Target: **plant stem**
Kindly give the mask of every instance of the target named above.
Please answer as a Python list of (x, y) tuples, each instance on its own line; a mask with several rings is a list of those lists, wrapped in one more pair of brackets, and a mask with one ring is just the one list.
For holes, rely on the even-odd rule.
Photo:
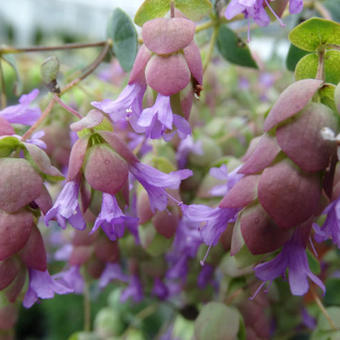
[(215, 45), (218, 33), (218, 28), (220, 28), (216, 25), (214, 28), (214, 30), (211, 38), (207, 55), (204, 62), (203, 68), (203, 72), (204, 74), (211, 60), (213, 53), (213, 52)]
[(173, 18), (175, 17), (175, 5), (174, 0), (171, 0), (170, 5), (170, 17)]
[(6, 89), (4, 75), (2, 64), (2, 59), (0, 59), (0, 80), (1, 92), (0, 96), (1, 109), (5, 108), (7, 104), (6, 93)]
[(314, 3), (314, 7), (317, 12), (319, 12), (319, 13), (323, 18), (328, 20), (332, 20), (332, 17), (330, 13), (326, 7), (321, 3), (319, 1), (315, 1)]
[(56, 101), (55, 98), (52, 98), (42, 114), (38, 120), (29, 128), (22, 137), (22, 141), (24, 141), (30, 138), (34, 131), (39, 127), (49, 114), (55, 104)]
[(318, 52), (318, 66), (317, 70), (316, 79), (323, 80), (323, 82), (325, 78), (324, 69), (324, 60), (325, 50), (323, 49), (319, 51)]
[(86, 332), (90, 332), (91, 328), (91, 307), (89, 289), (88, 284), (89, 283), (85, 282), (84, 287), (84, 292), (83, 297), (84, 295), (84, 331)]
[(327, 48), (331, 49), (340, 50), (340, 45), (333, 44), (329, 44), (328, 43)]
[(72, 81), (63, 88), (60, 92), (60, 96), (76, 85), (81, 81), (84, 79), (94, 71), (101, 63), (105, 57), (109, 50), (112, 45), (112, 41), (108, 40), (105, 45), (101, 52), (97, 57), (91, 64), (84, 73)]
[(322, 313), (325, 317), (329, 323), (332, 329), (333, 330), (337, 330), (337, 328), (334, 323), (324, 306), (320, 299), (316, 293), (313, 287), (310, 288), (311, 292), (315, 301)]
[(42, 52), (49, 51), (62, 50), (73, 49), (86, 48), (104, 46), (107, 44), (107, 41), (98, 41), (100, 42), (90, 43), (71, 43), (62, 45), (52, 46), (36, 46), (20, 48), (20, 47), (17, 48), (8, 46), (4, 46), (0, 47), (0, 54), (14, 54), (26, 52)]
[(208, 20), (210, 21), (207, 21), (200, 25), (196, 26), (195, 32), (197, 33), (207, 29), (213, 26), (214, 26), (215, 22), (212, 20)]
[(56, 101), (66, 110), (78, 118), (81, 119), (84, 117), (81, 115), (75, 110), (61, 100), (58, 96), (59, 95), (54, 94), (54, 97), (55, 101)]

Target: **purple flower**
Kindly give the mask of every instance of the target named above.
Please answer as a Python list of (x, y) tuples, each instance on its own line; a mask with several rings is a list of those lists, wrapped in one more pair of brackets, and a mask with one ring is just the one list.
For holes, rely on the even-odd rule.
[(148, 139), (143, 135), (132, 132), (130, 132), (129, 131), (128, 136), (130, 140), (128, 144), (130, 150), (139, 150), (138, 153), (141, 157), (148, 153), (152, 150), (152, 146), (149, 144), (148, 143)]
[(164, 133), (168, 130), (172, 131), (173, 123), (176, 127), (180, 138), (184, 138), (190, 134), (191, 134), (191, 129), (189, 123), (182, 117), (173, 113), (171, 107), (170, 101), (170, 97), (158, 93), (155, 104), (151, 107), (143, 110), (137, 122), (141, 127), (145, 128), (146, 136), (152, 139), (158, 139), (162, 137), (166, 140), (172, 139), (173, 134), (168, 135)]
[(152, 294), (156, 296), (160, 299), (163, 300), (167, 298), (169, 294), (169, 292), (167, 287), (157, 276), (154, 281), (154, 285), (153, 287)]
[(68, 294), (74, 291), (62, 281), (58, 281), (53, 278), (49, 275), (48, 271), (41, 271), (29, 269), (29, 287), (24, 297), (23, 304), (25, 308), (30, 308), (39, 298), (44, 299), (48, 299), (53, 298), (55, 293), (60, 294)]
[(290, 0), (289, 3), (289, 12), (292, 14), (296, 14), (301, 12), (303, 8), (303, 0)]
[(68, 261), (72, 253), (73, 249), (73, 248), (72, 244), (66, 244), (63, 246), (55, 252), (54, 259), (58, 261)]
[(64, 186), (52, 208), (46, 213), (44, 220), (47, 227), (51, 219), (56, 219), (60, 227), (64, 229), (66, 228), (66, 223), (68, 222), (76, 229), (81, 230), (85, 230), (86, 224), (81, 213), (78, 200), (79, 188), (79, 183), (75, 181), (68, 181)]
[(210, 190), (210, 194), (214, 196), (224, 196), (240, 179), (244, 176), (243, 174), (239, 174), (238, 171), (239, 170), (241, 166), (240, 166), (235, 169), (230, 173), (228, 173), (227, 165), (223, 164), (218, 168), (214, 168), (216, 167), (210, 169), (209, 174), (213, 177), (217, 179), (227, 181), (227, 183), (223, 185), (218, 185), (214, 187)]
[(315, 223), (313, 226), (315, 232), (314, 237), (317, 242), (322, 242), (330, 238), (336, 246), (340, 249), (340, 196), (339, 198), (330, 203), (323, 212), (322, 214), (327, 215), (326, 219), (320, 229)]
[(122, 292), (120, 297), (120, 301), (123, 302), (127, 301), (127, 299), (132, 298), (134, 302), (138, 303), (142, 300), (143, 296), (143, 291), (141, 283), (137, 275), (132, 275), (134, 276), (131, 276), (129, 284), (127, 288)]
[(209, 264), (205, 264), (202, 268), (199, 275), (197, 280), (197, 284), (200, 289), (204, 289), (211, 280), (212, 282), (214, 272), (214, 268), (213, 266)]
[(177, 257), (175, 261), (171, 261), (171, 265), (169, 270), (167, 271), (166, 276), (169, 279), (180, 279), (185, 280), (188, 272), (188, 256), (184, 254), (180, 254), (182, 255)]
[(306, 308), (302, 308), (301, 314), (302, 320), (302, 324), (306, 327), (312, 330), (313, 330), (316, 328), (317, 322), (315, 318), (309, 314)]
[[(151, 208), (154, 212), (156, 208), (161, 211), (167, 207), (168, 197), (169, 197), (176, 201), (171, 195), (167, 193), (165, 189), (176, 189), (180, 186), (181, 180), (188, 178), (192, 175), (192, 171), (187, 169), (171, 172), (167, 174), (160, 171), (152, 167), (142, 163), (138, 162), (133, 165), (129, 169), (132, 174), (140, 183), (144, 187), (148, 194)], [(178, 204), (182, 203), (177, 201)]]
[(183, 211), (186, 218), (193, 222), (197, 224), (197, 228), (200, 230), (202, 239), (209, 247), (201, 263), (203, 266), (211, 247), (216, 245), (218, 242), (222, 233), (226, 230), (228, 223), (234, 221), (239, 210), (240, 209), (218, 208), (220, 207), (214, 208), (203, 205), (198, 205), (195, 204), (187, 206), (183, 206)]
[(127, 276), (123, 273), (119, 264), (115, 263), (107, 263), (105, 268), (102, 274), (101, 275), (99, 282), (99, 287), (102, 288), (106, 287), (112, 280), (118, 280), (126, 283), (129, 281)]
[(188, 155), (191, 153), (198, 155), (202, 155), (203, 153), (202, 146), (202, 142), (200, 141), (194, 142), (194, 141), (191, 135), (190, 135), (183, 139), (182, 139), (178, 147), (177, 153), (176, 155), (176, 159), (178, 163), (178, 167), (179, 169), (183, 169), (185, 167), (187, 160)]
[(302, 233), (301, 228), (295, 229), (295, 231), (291, 239), (287, 242), (286, 242), (281, 251), (275, 258), (265, 263), (259, 264), (254, 268), (255, 274), (261, 281), (271, 281), (280, 276), (285, 276), (287, 270), (288, 268), (288, 279), (291, 291), (293, 295), (303, 295), (307, 293), (309, 288), (308, 278), (312, 280), (317, 285), (325, 292), (325, 287), (321, 280), (311, 272), (309, 266), (305, 249), (305, 242)]
[(72, 266), (71, 268), (66, 271), (58, 273), (59, 274), (54, 275), (54, 278), (59, 280), (59, 282), (63, 282), (66, 286), (71, 288), (74, 293), (80, 294), (83, 292), (84, 288), (84, 280), (81, 274), (80, 275), (80, 270), (79, 266)]
[(130, 225), (138, 223), (138, 219), (133, 217), (126, 216), (122, 211), (119, 206), (115, 197), (107, 193), (103, 193), (102, 204), (101, 210), (98, 216), (90, 233), (91, 234), (93, 233), (101, 226), (103, 230), (111, 241), (115, 241), (116, 239), (120, 238), (124, 235), (125, 227), (127, 226), (127, 222)]
[(9, 123), (28, 125), (32, 125), (38, 120), (41, 115), (41, 111), (39, 107), (33, 108), (29, 107), (32, 101), (37, 97), (39, 93), (39, 89), (35, 89), (28, 94), (22, 95), (19, 99), (20, 104), (9, 106), (0, 111), (0, 117), (5, 118)]
[(266, 26), (270, 24), (270, 19), (264, 7), (264, 3), (269, 9), (279, 22), (281, 26), (285, 26), (279, 17), (272, 8), (267, 0), (231, 0), (227, 7), (224, 16), (229, 20), (230, 20), (237, 15), (243, 13), (246, 19), (248, 19), (248, 42), (250, 39), (250, 27), (249, 29), (250, 17), (260, 26)]
[(126, 86), (116, 100), (114, 101), (107, 99), (100, 102), (92, 102), (91, 104), (98, 109), (108, 114), (110, 118), (113, 122), (116, 122), (124, 120), (128, 120), (133, 128), (137, 132), (141, 132), (145, 131), (138, 126), (137, 122), (142, 111), (142, 103), (144, 94), (146, 89), (146, 85), (141, 83), (136, 82)]

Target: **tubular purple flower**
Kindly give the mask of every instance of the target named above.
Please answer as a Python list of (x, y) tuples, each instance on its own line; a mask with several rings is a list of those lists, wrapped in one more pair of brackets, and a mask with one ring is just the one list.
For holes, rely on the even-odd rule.
[(172, 189), (177, 189), (179, 186), (182, 180), (187, 178), (192, 175), (192, 171), (187, 169), (181, 170), (176, 171), (168, 173), (164, 173), (152, 167), (147, 165), (140, 162), (135, 162), (137, 163), (131, 164), (129, 169), (132, 174), (140, 183), (144, 187), (148, 194), (152, 211), (154, 211), (157, 209), (161, 211), (167, 207), (168, 197), (169, 197), (176, 201), (178, 204), (182, 203), (177, 201), (169, 195), (166, 191), (167, 188)]
[(58, 281), (51, 277), (48, 271), (41, 271), (29, 269), (29, 287), (25, 295), (23, 302), (23, 306), (26, 308), (30, 308), (39, 298), (44, 299), (48, 299), (53, 298), (55, 293), (60, 294), (68, 294), (74, 291), (62, 281)]
[(156, 296), (160, 299), (163, 300), (167, 298), (169, 294), (169, 291), (166, 285), (157, 277), (154, 280), (154, 285), (152, 290), (152, 294)]
[(208, 264), (205, 264), (202, 268), (199, 275), (197, 280), (197, 284), (200, 289), (204, 289), (213, 278), (214, 271), (214, 267)]
[(305, 243), (299, 227), (295, 231), (292, 237), (283, 247), (280, 253), (273, 259), (265, 263), (259, 264), (254, 268), (255, 274), (261, 281), (271, 281), (280, 276), (285, 276), (287, 270), (288, 268), (288, 279), (291, 291), (293, 295), (303, 295), (308, 292), (309, 286), (308, 278), (312, 280), (317, 285), (325, 292), (325, 287), (321, 280), (315, 275), (310, 270), (305, 249)]
[(313, 224), (313, 228), (315, 232), (314, 237), (317, 242), (322, 242), (330, 238), (336, 246), (340, 249), (340, 196), (339, 198), (330, 203), (325, 209), (322, 214), (327, 215), (326, 219), (321, 228), (316, 224)]
[(94, 233), (100, 226), (111, 241), (115, 241), (116, 239), (121, 238), (124, 234), (125, 228), (127, 225), (127, 223), (138, 223), (138, 219), (133, 217), (126, 216), (122, 211), (119, 206), (115, 197), (107, 193), (103, 193), (102, 204), (101, 210), (95, 222), (90, 234)]
[(124, 120), (129, 120), (133, 128), (138, 132), (142, 132), (135, 123), (138, 119), (142, 111), (142, 103), (144, 94), (146, 89), (146, 85), (144, 83), (136, 82), (130, 84), (126, 86), (116, 100), (114, 101), (107, 99), (100, 102), (92, 102), (91, 104), (96, 108), (108, 114), (110, 118), (113, 122), (116, 122)]
[(167, 130), (172, 130), (173, 124), (177, 127), (180, 138), (184, 138), (191, 133), (191, 129), (189, 124), (184, 118), (177, 115), (173, 114), (171, 107), (170, 101), (170, 97), (158, 93), (155, 103), (152, 107), (147, 108), (143, 110), (137, 122), (141, 127), (145, 129), (146, 136), (152, 139), (158, 139), (162, 137), (167, 140), (172, 138), (173, 134), (167, 135), (165, 134)]
[(56, 219), (59, 225), (62, 229), (66, 229), (66, 223), (68, 222), (76, 229), (81, 230), (85, 230), (86, 224), (81, 213), (78, 200), (79, 190), (79, 181), (68, 181), (64, 186), (52, 208), (46, 213), (44, 220), (47, 227), (51, 219)]
[(191, 135), (188, 135), (186, 138), (182, 139), (178, 147), (177, 153), (176, 155), (176, 159), (178, 163), (178, 168), (182, 170), (185, 166), (187, 161), (188, 154), (193, 153), (197, 155), (202, 155), (203, 153), (202, 147), (202, 143), (200, 140), (196, 142), (195, 143)]
[(84, 287), (84, 280), (81, 274), (80, 273), (80, 267), (78, 266), (72, 266), (72, 267), (67, 270), (68, 271), (61, 272), (55, 275), (54, 276), (55, 279), (58, 279), (58, 281), (64, 283), (65, 285), (66, 286), (71, 288), (74, 293), (79, 294), (83, 293)]
[(211, 247), (216, 245), (218, 242), (222, 233), (226, 230), (228, 223), (232, 222), (236, 219), (237, 214), (240, 209), (220, 208), (214, 208), (203, 205), (192, 204), (188, 206), (183, 206), (183, 211), (186, 218), (193, 222), (197, 223), (197, 227), (200, 231), (203, 242), (209, 246), (209, 247), (202, 261), (201, 260), (201, 265), (204, 265), (206, 259), (209, 253)]
[(119, 264), (115, 263), (107, 263), (105, 268), (102, 274), (101, 275), (99, 282), (99, 287), (102, 288), (106, 287), (112, 280), (118, 280), (127, 283), (129, 280), (127, 275), (123, 274), (123, 273)]
[(265, 2), (265, 4), (279, 22), (281, 26), (285, 26), (281, 19), (275, 12), (270, 5), (269, 0), (231, 0), (226, 9), (224, 14), (227, 19), (230, 20), (237, 15), (243, 13), (246, 19), (248, 19), (248, 42), (250, 39), (250, 26), (249, 28), (250, 20), (251, 17), (259, 26), (266, 26), (270, 24), (270, 19), (268, 15), (263, 6)]
[(137, 303), (141, 301), (143, 297), (143, 289), (140, 281), (137, 275), (132, 275), (134, 276), (131, 276), (129, 284), (127, 288), (121, 293), (120, 300), (122, 302), (124, 302), (131, 298)]
[(15, 105), (9, 106), (0, 111), (0, 117), (5, 118), (9, 123), (28, 125), (33, 125), (37, 121), (41, 114), (41, 111), (39, 107), (33, 108), (29, 107), (32, 101), (37, 97), (39, 93), (39, 89), (35, 89), (28, 94), (22, 95), (19, 99), (19, 104)]

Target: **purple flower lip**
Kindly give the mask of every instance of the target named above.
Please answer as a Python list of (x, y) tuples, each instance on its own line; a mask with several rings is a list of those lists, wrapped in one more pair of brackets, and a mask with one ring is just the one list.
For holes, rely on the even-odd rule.
[(28, 94), (22, 95), (19, 99), (19, 104), (15, 105), (9, 106), (0, 111), (0, 117), (4, 118), (9, 122), (15, 124), (32, 125), (38, 120), (41, 115), (41, 111), (39, 107), (35, 108), (30, 108), (31, 102), (37, 97), (39, 93), (39, 89), (34, 89)]
[(68, 222), (76, 229), (81, 230), (85, 230), (86, 224), (81, 213), (78, 200), (79, 188), (79, 183), (75, 181), (68, 181), (64, 186), (52, 208), (46, 213), (44, 220), (47, 227), (51, 219), (56, 219), (60, 227), (64, 229), (66, 228), (66, 223)]
[(48, 271), (41, 271), (29, 269), (29, 287), (24, 297), (23, 304), (25, 308), (30, 308), (39, 298), (44, 299), (48, 299), (53, 298), (55, 293), (60, 294), (65, 294), (72, 293), (73, 289), (68, 286), (63, 280), (58, 281), (58, 280), (53, 278), (49, 275)]

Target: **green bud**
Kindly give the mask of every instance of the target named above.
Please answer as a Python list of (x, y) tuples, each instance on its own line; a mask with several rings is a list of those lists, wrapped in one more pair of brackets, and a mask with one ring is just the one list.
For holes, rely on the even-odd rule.
[(51, 92), (55, 92), (59, 94), (60, 90), (56, 80), (59, 70), (60, 64), (58, 58), (54, 56), (49, 56), (41, 65), (40, 70), (42, 79)]

